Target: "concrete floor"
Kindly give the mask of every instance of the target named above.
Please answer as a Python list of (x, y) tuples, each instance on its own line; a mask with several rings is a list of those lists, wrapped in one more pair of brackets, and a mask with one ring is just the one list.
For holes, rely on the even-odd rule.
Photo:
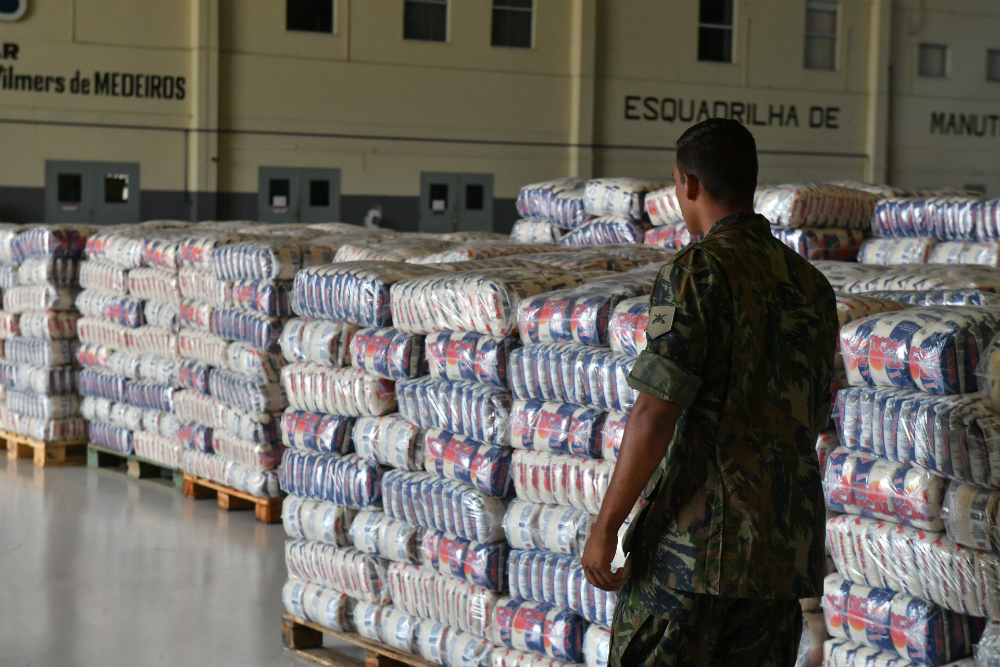
[(30, 460), (14, 462), (0, 455), (0, 667), (231, 666), (235, 667), (311, 665), (282, 649), (280, 592), (285, 580), (282, 526), (257, 523), (252, 511), (222, 512), (212, 500), (193, 501), (156, 482), (128, 479), (123, 473), (82, 467), (35, 469)]

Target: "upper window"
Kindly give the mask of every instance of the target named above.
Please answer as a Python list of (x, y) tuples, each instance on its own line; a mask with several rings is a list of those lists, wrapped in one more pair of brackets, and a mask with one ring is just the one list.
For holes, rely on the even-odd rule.
[(404, 39), (443, 42), (447, 41), (447, 17), (448, 11), (447, 0), (405, 0), (404, 11)]
[(988, 49), (987, 54), (986, 79), (992, 82), (1000, 82), (1000, 50), (994, 49)]
[(732, 62), (733, 36), (733, 0), (700, 0), (698, 54), (699, 61), (722, 62)]
[(948, 47), (946, 45), (934, 44), (919, 44), (918, 73), (920, 77), (943, 78), (947, 76)]
[(806, 16), (804, 65), (805, 69), (820, 70), (836, 70), (836, 62), (838, 4), (834, 2), (814, 0), (808, 0)]
[(493, 0), (491, 45), (495, 46), (525, 48), (531, 48), (532, 42), (533, 0)]
[(291, 31), (299, 31), (329, 33), (333, 33), (333, 0), (286, 0), (286, 30)]

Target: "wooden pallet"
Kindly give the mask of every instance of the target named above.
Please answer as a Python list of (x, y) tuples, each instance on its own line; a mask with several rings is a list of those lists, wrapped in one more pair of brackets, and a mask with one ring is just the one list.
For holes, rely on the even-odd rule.
[(86, 441), (75, 441), (55, 443), (48, 443), (9, 432), (0, 430), (0, 442), (7, 451), (8, 459), (13, 460), (32, 458), (36, 467), (81, 466), (86, 464)]
[[(401, 651), (385, 644), (361, 636), (355, 633), (344, 633), (327, 628), (290, 614), (283, 614), (282, 633), (284, 644), (294, 655), (326, 667), (401, 667), (405, 665), (413, 667), (435, 667), (434, 663), (430, 663), (419, 656)], [(343, 641), (364, 648), (366, 652), (364, 662), (334, 649), (321, 646), (324, 633)]]
[(218, 508), (228, 511), (250, 509), (254, 509), (257, 520), (269, 524), (282, 522), (281, 511), (283, 498), (261, 498), (206, 479), (195, 476), (188, 473), (183, 473), (183, 493), (186, 497), (198, 500), (217, 496)]
[(179, 491), (183, 488), (183, 472), (135, 455), (124, 454), (115, 450), (89, 443), (87, 449), (87, 467), (102, 468), (119, 468), (124, 465), (127, 476), (136, 479), (166, 480)]

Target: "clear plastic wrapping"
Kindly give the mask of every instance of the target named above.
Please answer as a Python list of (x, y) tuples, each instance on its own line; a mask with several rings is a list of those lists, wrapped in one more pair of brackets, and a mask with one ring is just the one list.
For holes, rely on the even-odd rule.
[(345, 366), (350, 364), (353, 355), (350, 350), (351, 341), (360, 327), (354, 324), (307, 318), (292, 318), (285, 323), (279, 341), (284, 358), (290, 362), (309, 362), (331, 366)]
[(363, 329), (356, 332), (350, 342), (350, 352), (351, 362), (354, 367), (383, 378), (392, 380), (416, 377), (427, 374), (427, 362), (424, 352), (424, 337), (404, 332), (391, 328)]
[(988, 624), (979, 641), (973, 648), (975, 659), (968, 667), (1000, 667), (1000, 622), (994, 621)]
[(841, 350), (850, 383), (855, 386), (861, 385), (911, 388), (940, 395), (967, 393), (976, 390), (975, 373), (979, 358), (1000, 327), (996, 310), (984, 307), (964, 306), (963, 307), (911, 309), (896, 313), (883, 313), (849, 323), (840, 332)]
[(554, 553), (579, 557), (582, 553), (589, 534), (589, 515), (586, 511), (562, 505), (537, 503), (520, 499), (516, 499), (508, 505), (503, 521), (503, 527), (509, 544), (516, 549), (548, 551)]
[(101, 422), (92, 421), (88, 423), (89, 438), (90, 442), (96, 445), (115, 450), (125, 454), (131, 454), (133, 450), (133, 435), (128, 429), (123, 427)]
[(355, 599), (377, 604), (389, 604), (386, 567), (378, 558), (349, 547), (339, 547), (332, 544), (299, 539), (285, 541), (285, 562), (289, 575), (308, 582), (323, 585), (344, 593)]
[[(288, 408), (282, 415), (280, 425), (282, 442), (287, 447), (327, 454), (345, 454), (350, 453), (352, 446), (351, 432), (355, 422), (352, 418), (335, 415), (297, 411)], [(364, 458), (374, 458), (369, 455)]]
[(869, 267), (841, 286), (833, 285), (839, 291), (854, 293), (865, 293), (889, 290), (894, 291), (908, 290), (923, 291), (978, 290), (994, 293), (1000, 291), (1000, 277), (995, 269), (986, 266), (964, 265), (937, 265), (925, 264), (880, 269)]
[(492, 648), (490, 660), (490, 667), (572, 667), (576, 664), (539, 655), (533, 652), (520, 651), (501, 646)]
[(628, 417), (628, 413), (617, 411), (609, 411), (601, 432), (602, 453), (604, 459), (612, 462), (617, 461), (626, 424)]
[(515, 549), (510, 552), (507, 568), (509, 594), (516, 598), (548, 603), (571, 610), (590, 622), (610, 626), (618, 595), (595, 587), (587, 581), (578, 558), (541, 551), (528, 551)]
[(213, 315), (215, 311), (215, 307), (209, 304), (192, 299), (182, 299), (177, 309), (177, 320), (178, 328), (182, 326), (184, 327), (206, 331), (213, 331)]
[(207, 395), (209, 392), (209, 375), (212, 367), (206, 363), (191, 359), (184, 359), (178, 361), (176, 365), (176, 372), (174, 380), (180, 387), (192, 389)]
[(673, 224), (683, 224), (683, 216), (677, 198), (675, 184), (667, 186), (645, 194), (644, 205), (647, 217), (655, 227)]
[(48, 443), (81, 441), (87, 438), (87, 423), (83, 418), (73, 417), (65, 419), (51, 420), (30, 417), (13, 412), (4, 404), (0, 404), (0, 427), (4, 430), (35, 439)]
[(477, 443), (466, 438), (437, 428), (433, 428), (426, 431), (424, 443), (424, 466), (427, 471), (452, 479), (461, 481), (491, 496), (503, 498), (511, 495), (513, 491), (513, 480), (511, 474), (511, 464), (513, 451), (509, 448)]
[[(523, 256), (525, 261), (552, 269), (560, 269), (569, 272), (579, 279), (584, 280), (606, 277), (612, 274), (625, 272), (637, 268), (637, 262), (629, 259), (619, 251), (620, 245), (610, 251), (598, 247), (572, 250), (566, 245), (560, 247), (561, 252), (542, 253)], [(546, 291), (574, 286), (579, 283), (569, 283), (559, 286), (555, 286)]]
[(345, 594), (330, 588), (292, 578), (287, 581), (282, 590), (282, 599), (286, 612), (293, 615), (339, 632), (351, 632), (353, 628), (353, 610), (352, 599)]
[(267, 317), (288, 317), (292, 314), (291, 307), (292, 281), (276, 281), (260, 279), (242, 279), (234, 282), (232, 289), (232, 299), (234, 307), (259, 313)]
[(853, 641), (864, 646), (897, 654), (920, 665), (931, 667), (970, 655), (972, 648), (969, 638), (968, 619), (940, 607), (932, 602), (882, 589), (851, 583), (838, 574), (831, 574), (825, 578), (823, 607), (828, 631), (831, 637)]
[(561, 454), (520, 450), (514, 452), (512, 466), (514, 488), (518, 498), (534, 503), (556, 504), (573, 507), (595, 515), (599, 513), (614, 469), (614, 463), (599, 459), (590, 459)]
[(20, 335), (20, 327), (19, 322), (21, 314), (19, 314), (0, 311), (0, 339), (5, 340)]
[(224, 339), (242, 341), (260, 349), (267, 349), (277, 345), (281, 335), (284, 320), (277, 318), (269, 318), (258, 313), (241, 311), (227, 308), (215, 309), (211, 314), (211, 330), (218, 336)]
[(304, 498), (291, 495), (285, 498), (282, 507), (282, 519), (285, 532), (289, 537), (306, 539), (346, 547), (352, 545), (350, 529), (357, 511), (327, 501)]
[(174, 438), (143, 431), (133, 433), (133, 443), (135, 455), (172, 469), (181, 469), (182, 449)]
[(394, 411), (397, 405), (392, 381), (381, 379), (355, 368), (331, 368), (309, 363), (294, 363), (284, 367), (281, 376), (281, 385), (291, 408), (295, 410), (352, 416), (379, 415)]
[(31, 391), (23, 391), (10, 388), (6, 393), (6, 403), (9, 409), (20, 414), (41, 419), (65, 419), (76, 415), (79, 411), (81, 397), (73, 394), (68, 394), (49, 396)]
[[(587, 629), (584, 635), (583, 652), (586, 667), (607, 667), (609, 659), (611, 640), (611, 634), (608, 629), (597, 625), (591, 625)], [(610, 617), (608, 622), (603, 625), (610, 625)], [(609, 596), (614, 594), (608, 593)]]
[(34, 226), (18, 233), (11, 242), (12, 258), (18, 264), (35, 257), (82, 258), (87, 242), (87, 237), (95, 230), (88, 225), (61, 224), (55, 225)]
[(829, 228), (821, 229), (803, 228), (771, 227), (772, 235), (801, 256), (808, 259), (847, 261), (853, 261), (858, 257), (859, 249), (863, 247), (864, 231), (853, 229)]
[(216, 427), (216, 399), (196, 391), (188, 389), (174, 392), (173, 397), (173, 403), (174, 411), (180, 420), (194, 422), (210, 427)]
[(135, 352), (158, 355), (163, 357), (172, 358), (179, 358), (179, 335), (167, 329), (156, 326), (145, 326), (129, 331), (126, 338), (128, 349)]
[(146, 323), (144, 313), (145, 302), (126, 295), (117, 295), (107, 292), (88, 289), (78, 293), (74, 304), (83, 316), (97, 318), (112, 322), (130, 328), (136, 328), (142, 326)]
[(542, 293), (579, 285), (581, 280), (570, 272), (557, 268), (539, 265), (531, 268), (514, 268), (439, 274), (397, 282), (390, 289), (391, 309), (394, 326), (401, 331), (422, 334), (445, 330), (472, 331), (498, 336), (512, 335), (517, 329), (517, 311), (520, 301)]
[(946, 196), (944, 197), (892, 197), (880, 200), (875, 208), (872, 223), (874, 232), (880, 236), (893, 238), (898, 237), (928, 237), (944, 241), (975, 240), (977, 234), (975, 212), (979, 202), (978, 198), (959, 196)]
[(247, 239), (246, 235), (236, 232), (234, 226), (227, 229), (208, 229), (202, 224), (192, 235), (184, 237), (179, 243), (177, 253), (179, 269), (191, 268), (206, 273), (212, 274), (211, 254), (214, 249)]
[(500, 595), (451, 576), (439, 574), (416, 565), (394, 562), (387, 567), (387, 582), (393, 604), (410, 615), (443, 623), (456, 629), (481, 637), (489, 637), (495, 609)]
[(45, 257), (28, 259), (18, 267), (18, 281), (20, 285), (29, 285), (52, 284), (58, 286), (75, 286), (79, 285), (81, 261), (77, 259)]
[(466, 539), (486, 544), (504, 541), (503, 517), (504, 513), (504, 502), (455, 480), (450, 480), (433, 473), (389, 470), (382, 477), (382, 500), (386, 515), (392, 518), (435, 530), (444, 531)]
[(268, 349), (261, 349), (243, 341), (235, 341), (228, 346), (226, 368), (255, 382), (264, 383), (280, 381), (280, 373), (285, 364), (279, 348), (275, 346)]
[(124, 402), (126, 381), (124, 377), (115, 376), (90, 368), (85, 368), (80, 372), (79, 381), (79, 391), (82, 396), (92, 396), (106, 399), (117, 402)]
[(181, 268), (178, 274), (178, 282), (182, 298), (190, 298), (219, 307), (233, 306), (233, 297), (234, 283), (227, 281), (221, 281), (215, 278), (211, 272), (200, 271), (194, 268)]
[(253, 495), (266, 498), (278, 497), (282, 496), (277, 470), (260, 471), (217, 455), (185, 449), (182, 454), (181, 468), (187, 473), (216, 482)]
[(360, 417), (354, 422), (351, 439), (358, 455), (364, 458), (376, 460), (384, 465), (403, 470), (421, 470), (424, 465), (425, 434), (421, 428), (405, 420), (398, 413), (375, 417)]
[(362, 326), (375, 327), (388, 326), (393, 322), (390, 306), (390, 288), (395, 282), (441, 273), (435, 267), (394, 262), (362, 262), (344, 263), (331, 266), (312, 267), (299, 272), (294, 280), (292, 308), (296, 315), (355, 323)]
[(911, 290), (880, 291), (868, 292), (863, 296), (893, 301), (904, 306), (946, 306), (959, 305), (990, 306), (995, 307), (1000, 306), (1000, 295), (990, 293), (975, 289), (958, 289), (956, 290), (927, 290), (923, 291)]
[(53, 395), (72, 394), (77, 392), (80, 369), (72, 366), (50, 367), (38, 367), (25, 364), (17, 364), (12, 362), (0, 361), (0, 385), (12, 389), (31, 391), (41, 394)]
[(396, 403), (400, 414), (408, 421), (424, 428), (439, 428), (468, 437), (479, 442), (496, 445), (509, 445), (509, 427), (511, 403), (511, 395), (499, 389), (476, 383), (435, 380), (429, 376), (413, 380), (401, 380), (396, 383)]
[(182, 298), (177, 274), (165, 270), (154, 268), (131, 269), (128, 274), (128, 292), (139, 298), (178, 302)]
[(363, 459), (356, 455), (337, 456), (304, 452), (287, 448), (282, 457), (281, 472), (281, 489), (290, 494), (324, 500), (355, 509), (377, 506), (381, 501), (381, 484), (384, 468), (374, 461)]
[(448, 248), (440, 252), (425, 256), (415, 260), (407, 260), (422, 264), (481, 261), (505, 256), (530, 254), (550, 251), (550, 249), (538, 244), (520, 244), (489, 239), (469, 242)]
[(363, 510), (358, 512), (350, 527), (352, 542), (355, 548), (395, 562), (410, 563), (417, 563), (419, 559), (418, 551), (424, 530), (416, 526), (401, 521), (389, 519), (381, 510)]
[(439, 531), (424, 531), (419, 544), (419, 560), (424, 567), (468, 582), (491, 591), (501, 592), (505, 590), (507, 585), (507, 562), (510, 549), (506, 542), (483, 544), (458, 537)]
[(933, 264), (971, 264), (995, 267), (1000, 266), (1000, 242), (983, 242), (979, 243), (962, 241), (940, 243), (934, 247), (928, 257), (927, 262)]
[(183, 358), (202, 362), (214, 367), (226, 367), (228, 363), (228, 342), (217, 336), (203, 332), (186, 330), (181, 330), (177, 336), (179, 354)]
[(609, 410), (630, 411), (638, 392), (627, 385), (627, 379), (636, 358), (603, 349), (567, 344), (552, 343), (527, 346), (515, 350), (511, 355), (511, 387), (517, 399), (537, 399), (587, 405)]
[(172, 386), (143, 381), (127, 381), (125, 389), (125, 402), (140, 408), (160, 410), (166, 412), (173, 412), (173, 400), (174, 390)]
[(211, 369), (209, 376), (209, 386), (211, 395), (223, 402), (248, 412), (263, 412), (276, 413), (281, 411), (290, 404), (281, 383), (258, 383), (250, 381), (230, 371), (218, 369)]
[(649, 293), (652, 288), (653, 282), (648, 275), (639, 274), (634, 277), (627, 273), (609, 279), (596, 281), (574, 288), (551, 292), (520, 303), (518, 314), (518, 330), (524, 344), (559, 342), (570, 343), (579, 343), (592, 346), (606, 346), (608, 342), (608, 324), (613, 310), (623, 300)]
[[(159, 327), (167, 330), (173, 332), (179, 331), (181, 323), (180, 314), (180, 303), (155, 299), (145, 301), (144, 312), (146, 323), (151, 326)], [(188, 313), (189, 323), (195, 317), (197, 317), (197, 313)], [(207, 330), (207, 326), (202, 328)]]
[(619, 353), (637, 357), (641, 351), (646, 348), (646, 326), (648, 322), (649, 304), (649, 296), (640, 296), (620, 301), (614, 309), (609, 320), (607, 333), (608, 341), (612, 351)]
[(948, 482), (944, 478), (911, 465), (865, 456), (841, 446), (830, 454), (824, 474), (823, 483), (827, 504), (831, 510), (896, 522), (931, 531), (944, 531), (941, 511)]
[(4, 352), (5, 358), (10, 362), (27, 364), (35, 366), (61, 366), (71, 364), (75, 358), (75, 342), (66, 340), (33, 339), (18, 337), (6, 340)]
[(0, 289), (9, 289), (19, 285), (19, 277), (18, 272), (19, 268), (17, 265), (4, 263), (0, 262)]
[(644, 204), (647, 193), (666, 187), (667, 183), (644, 181), (632, 178), (601, 178), (588, 181), (585, 186), (584, 209), (588, 214), (598, 216), (621, 216), (634, 220), (642, 220), (648, 216)]
[(215, 419), (216, 427), (226, 430), (244, 439), (264, 443), (276, 443), (281, 442), (280, 426), (280, 414), (275, 415), (267, 412), (253, 411), (246, 411), (226, 404), (220, 401), (216, 401), (216, 415)]
[(512, 229), (510, 237), (512, 242), (527, 243), (554, 244), (562, 238), (563, 232), (558, 225), (545, 219), (535, 218), (526, 218), (516, 221)]
[(1000, 413), (1000, 335), (992, 340), (983, 352), (980, 360), (976, 369), (977, 383), (978, 388), (994, 411)]
[(212, 432), (212, 448), (215, 453), (258, 470), (269, 470), (277, 468), (281, 461), (283, 449), (281, 445), (258, 443), (243, 439), (225, 430), (217, 429)]
[(292, 280), (297, 272), (305, 267), (328, 264), (334, 260), (334, 246), (315, 240), (302, 244), (284, 239), (245, 241), (214, 248), (209, 255), (213, 274), (220, 280), (256, 279), (261, 280)]
[(599, 409), (554, 401), (526, 400), (515, 400), (511, 409), (511, 445), (519, 449), (570, 454), (586, 457), (599, 457), (606, 446), (602, 439), (607, 413)]
[(584, 209), (585, 181), (577, 178), (568, 177), (530, 184), (522, 186), (516, 201), (516, 207), (519, 214), (524, 217), (535, 217), (550, 220), (563, 229), (572, 229), (583, 223), (589, 217)]
[(754, 210), (768, 219), (773, 226), (800, 227), (834, 227), (868, 230), (878, 196), (866, 192), (832, 184), (800, 183), (758, 186), (754, 200)]
[(88, 263), (94, 263), (98, 261), (105, 261), (124, 268), (137, 268), (142, 265), (143, 257), (143, 242), (134, 236), (135, 229), (129, 226), (103, 227), (88, 237), (85, 246)]
[(515, 598), (504, 598), (496, 604), (493, 620), (493, 640), (516, 650), (528, 651), (571, 662), (582, 661), (583, 635), (586, 624), (581, 617), (567, 609), (542, 602), (520, 600)]
[(419, 260), (425, 257), (459, 245), (460, 242), (448, 240), (441, 235), (408, 235), (372, 243), (357, 243), (345, 244), (338, 249), (333, 262), (340, 263), (366, 261), (389, 262), (407, 262), (411, 260)]
[(222, 456), (226, 456), (221, 452), (215, 451), (214, 444), (214, 429), (195, 423), (187, 423), (180, 426), (177, 432), (176, 437), (185, 449), (189, 449), (209, 453), (216, 453)]
[(982, 488), (972, 484), (953, 481), (948, 487), (942, 508), (942, 516), (947, 534), (955, 542), (963, 546), (1000, 553), (1000, 526), (998, 526), (998, 513), (1000, 513), (1000, 491)]
[(75, 300), (79, 290), (67, 287), (57, 287), (53, 285), (47, 285), (20, 286), (3, 291), (3, 310), (12, 313), (21, 313), (29, 311), (44, 311), (48, 310), (67, 311), (75, 308)]
[(609, 244), (643, 244), (648, 224), (624, 217), (610, 216), (605, 216), (592, 219), (569, 233), (559, 240), (559, 245), (572, 246), (597, 246)]
[(853, 294), (837, 294), (837, 303), (838, 323), (841, 328), (853, 321), (872, 315), (884, 312), (891, 312), (903, 310), (911, 306), (907, 304), (890, 298), (882, 298), (874, 294)]
[(429, 334), (424, 341), (428, 369), (431, 377), (444, 380), (457, 380), (480, 383), (503, 389), (509, 389), (508, 366), (511, 351), (520, 345), (516, 338), (496, 337), (474, 332), (441, 331)]
[(671, 223), (664, 226), (654, 228), (646, 231), (643, 241), (645, 245), (676, 250), (681, 250), (691, 243), (700, 239), (692, 235), (687, 228), (686, 223), (679, 222), (677, 223)]
[(863, 264), (884, 266), (914, 264), (926, 264), (931, 251), (937, 243), (936, 239), (928, 238), (877, 238), (863, 241), (857, 257), (858, 262)]

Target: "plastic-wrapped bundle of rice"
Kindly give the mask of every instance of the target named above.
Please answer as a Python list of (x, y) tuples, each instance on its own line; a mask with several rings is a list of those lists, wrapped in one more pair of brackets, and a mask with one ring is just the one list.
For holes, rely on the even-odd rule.
[(582, 281), (605, 277), (615, 273), (620, 273), (636, 268), (637, 262), (628, 259), (615, 249), (606, 250), (602, 247), (582, 249), (566, 252), (558, 252), (526, 255), (522, 258), (532, 264), (536, 264), (549, 268), (556, 268), (571, 272)]
[[(966, 290), (928, 290), (924, 291), (908, 290), (894, 290), (866, 292), (863, 296), (882, 300), (887, 300), (913, 306), (944, 306), (961, 305), (984, 306), (1000, 306), (1000, 295), (975, 289)], [(852, 296), (861, 297), (860, 293)]]
[(561, 245), (580, 246), (633, 243), (643, 243), (647, 224), (625, 217), (605, 216), (594, 218), (563, 237), (559, 242)]
[(539, 244), (520, 244), (499, 242), (492, 240), (465, 243), (446, 250), (417, 259), (407, 261), (422, 264), (434, 264), (442, 262), (460, 262), (481, 260), (512, 255), (520, 255), (544, 252), (551, 252), (551, 249)]
[(361, 244), (346, 244), (339, 248), (333, 261), (339, 263), (365, 261), (392, 262), (404, 262), (410, 260), (419, 260), (425, 257), (458, 246), (459, 242), (445, 240), (439, 237), (411, 236), (407, 235), (375, 243)]
[(937, 240), (932, 238), (914, 238), (881, 238), (869, 239), (862, 244), (857, 257), (859, 263), (873, 265), (880, 265), (923, 264), (928, 262), (928, 257), (937, 244)]
[(644, 244), (677, 250), (682, 249), (691, 243), (700, 240), (692, 235), (683, 221), (669, 224), (662, 226), (647, 230), (644, 236)]
[(959, 241), (941, 243), (934, 247), (929, 254), (927, 262), (933, 264), (973, 264), (994, 267), (1000, 267), (1000, 242), (970, 242)]
[(551, 221), (562, 229), (573, 229), (586, 221), (589, 216), (584, 209), (584, 180), (575, 178), (561, 178), (555, 180), (527, 185), (521, 188), (516, 204), (519, 214), (526, 218), (543, 218)]
[(875, 233), (884, 237), (929, 237), (944, 241), (975, 241), (977, 236), (976, 221), (976, 212), (979, 206), (979, 199), (975, 197), (956, 196), (929, 197), (907, 197), (891, 198), (880, 201), (874, 211), (873, 226)]
[(563, 237), (564, 233), (555, 223), (539, 218), (525, 218), (517, 221), (513, 226), (510, 237), (512, 242), (521, 243), (532, 243), (555, 244)]
[(1000, 275), (991, 267), (968, 265), (930, 265), (924, 264), (887, 269), (871, 270), (867, 272), (858, 272), (837, 291), (856, 293), (864, 293), (876, 291), (932, 291), (977, 290), (995, 293), (1000, 292)]
[(829, 184), (778, 184), (769, 186), (759, 186), (755, 194), (754, 209), (769, 220), (773, 226), (798, 228), (803, 227), (835, 227), (864, 230), (869, 228), (872, 216), (878, 197), (866, 192)]
[(808, 259), (816, 259), (846, 261), (852, 261), (858, 256), (859, 248), (863, 247), (864, 235), (862, 231), (854, 229), (830, 228), (821, 229), (774, 227), (771, 231), (776, 238), (802, 256)]
[(647, 181), (631, 178), (602, 178), (588, 181), (585, 187), (584, 208), (588, 214), (596, 216), (615, 216), (624, 217), (634, 220), (647, 220), (647, 212), (644, 204), (647, 193), (662, 188), (668, 184), (661, 182)]
[(649, 221), (656, 227), (683, 223), (683, 218), (677, 198), (675, 185), (669, 185), (663, 188), (647, 193), (644, 204)]

